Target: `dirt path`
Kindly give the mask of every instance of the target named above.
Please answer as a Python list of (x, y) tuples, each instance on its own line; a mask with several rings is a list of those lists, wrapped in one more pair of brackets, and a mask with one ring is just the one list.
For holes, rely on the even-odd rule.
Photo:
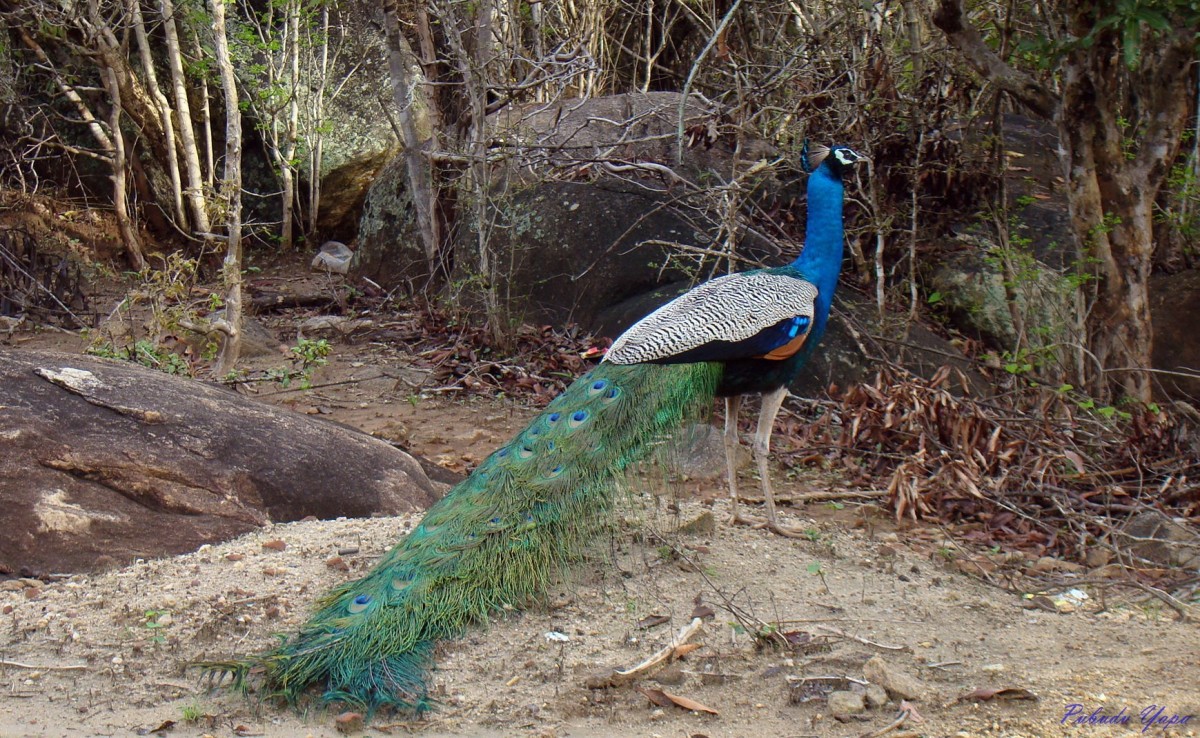
[[(351, 735), (419, 733), (434, 736), (861, 736), (894, 720), (896, 701), (843, 724), (831, 718), (818, 687), (864, 679), (863, 665), (874, 657), (914, 678), (912, 703), (925, 722), (903, 726), (925, 736), (1137, 735), (1142, 729), (1139, 713), (1153, 704), (1165, 708), (1162, 716), (1197, 716), (1169, 730), (1152, 726), (1145, 734), (1200, 736), (1200, 625), (1177, 623), (1171, 610), (1110, 591), (1102, 604), (1098, 589), (1074, 613), (1062, 614), (1027, 608), (1024, 598), (960, 573), (953, 546), (931, 529), (897, 529), (874, 508), (814, 506), (791, 515), (809, 539), (790, 540), (724, 524), (727, 508), (711, 480), (665, 484), (666, 475), (656, 468), (628, 485), (620, 523), (589, 564), (532, 611), (512, 615), (443, 648), (435, 677), (441, 709), (411, 726), (384, 715)], [(302, 621), (316, 594), (365, 570), (414, 519), (287, 523), (176, 559), (142, 562), (104, 575), (0, 585), (0, 736), (118, 736), (162, 728), (161, 736), (339, 736), (332, 713), (314, 709), (300, 713), (201, 688), (183, 664), (261, 649)], [(380, 373), (394, 355), (339, 347), (336, 359), (316, 380), (343, 384), (268, 398), (379, 433), (460, 472), (521, 426), (530, 412), (509, 401), (418, 399), (404, 383)], [(692, 640), (702, 647), (632, 686), (589, 690), (588, 679), (611, 668), (632, 666), (660, 648), (689, 620), (699, 596), (715, 613)], [(1126, 726), (1061, 725), (1070, 704), (1131, 718)], [(662, 690), (697, 701), (720, 714), (712, 715), (653, 705), (637, 686)], [(793, 645), (780, 650), (755, 646), (754, 620), (775, 624)], [(974, 689), (1028, 689), (1038, 700), (959, 701)], [(778, 479), (781, 492), (829, 484), (825, 479)], [(657, 627), (638, 628), (652, 614), (670, 619)], [(843, 677), (791, 688), (803, 677)]]

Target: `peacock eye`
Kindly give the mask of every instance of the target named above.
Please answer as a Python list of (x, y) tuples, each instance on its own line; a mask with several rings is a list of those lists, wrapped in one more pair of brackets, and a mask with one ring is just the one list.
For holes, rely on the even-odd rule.
[(503, 448), (496, 452), (495, 456), (498, 458), (503, 458), (507, 456), (509, 452), (509, 448)]
[(604, 390), (608, 385), (607, 380), (598, 380), (592, 383), (588, 389), (588, 394), (591, 396), (598, 394)]
[(564, 465), (558, 465), (547, 473), (546, 477), (550, 479), (556, 478), (562, 474), (564, 470)]
[(553, 412), (548, 417), (548, 421), (551, 423), (555, 423), (561, 418), (561, 414), (557, 412)]
[(517, 453), (518, 457), (522, 459), (526, 459), (530, 458), (534, 455), (534, 451), (528, 446), (522, 446)]
[(372, 598), (370, 595), (360, 594), (353, 599), (347, 608), (350, 613), (355, 614), (363, 612), (370, 605)]
[(620, 396), (621, 392), (619, 388), (613, 385), (605, 394), (603, 400), (604, 404), (608, 404), (616, 400)]

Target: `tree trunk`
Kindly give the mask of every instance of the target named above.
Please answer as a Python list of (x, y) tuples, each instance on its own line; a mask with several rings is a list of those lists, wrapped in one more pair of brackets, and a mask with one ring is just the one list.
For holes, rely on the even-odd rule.
[(285, 43), (287, 62), (290, 72), (288, 82), (290, 88), (287, 119), (285, 124), (283, 145), (280, 157), (282, 186), (281, 201), (282, 216), (281, 237), (282, 248), (292, 251), (294, 244), (295, 164), (294, 159), (297, 143), (298, 121), (299, 49), (300, 46), (299, 19), (300, 10), (299, 0), (289, 0), (287, 7), (287, 39)]
[(179, 168), (173, 111), (169, 102), (159, 85), (139, 0), (129, 0), (128, 5), (140, 56), (149, 91), (159, 111), (165, 142), (165, 155), (172, 192), (173, 216), (178, 224), (185, 226), (187, 222), (183, 201), (181, 172)]
[[(204, 147), (204, 162), (203, 173), (204, 181), (210, 192), (215, 186), (215, 153), (213, 137), (211, 109), (212, 105), (207, 78), (201, 74), (199, 87), (201, 101), (200, 118), (200, 124)], [(204, 51), (197, 35), (193, 34), (192, 39), (195, 53), (200, 57), (204, 57)]]
[(186, 194), (192, 215), (193, 230), (205, 234), (211, 232), (199, 160), (194, 133), (188, 93), (187, 80), (183, 68), (181, 51), (175, 18), (175, 8), (172, 0), (160, 0), (160, 10), (163, 20), (163, 30), (167, 45), (167, 56), (172, 78), (180, 138), (183, 150), (188, 180)]
[[(977, 31), (964, 21), (961, 0), (941, 0), (932, 20), (976, 71), (1041, 117), (1054, 119), (1058, 129), (1072, 225), (1080, 268), (1095, 278), (1088, 287), (1091, 305), (1086, 310), (1087, 387), (1097, 398), (1108, 401), (1124, 396), (1147, 403), (1153, 399), (1151, 373), (1153, 334), (1147, 286), (1154, 258), (1153, 206), (1180, 144), (1191, 100), (1188, 66), (1192, 62), (1194, 30), (1180, 25), (1168, 31), (1153, 31), (1136, 25), (1099, 27), (1098, 23), (1117, 11), (1106, 3), (1072, 0), (1063, 5), (1066, 20), (1065, 37), (1090, 40), (1070, 46), (1060, 65), (1061, 95), (1056, 96), (1028, 74), (1015, 69), (990, 49)], [(1124, 46), (1137, 41), (1137, 50)]]
[(310, 234), (315, 230), (319, 221), (324, 135), (322, 131), (324, 120), (324, 106), (328, 83), (330, 32), (330, 16), (328, 4), (322, 2), (321, 13), (320, 57), (315, 90), (312, 96), (312, 109), (308, 129), (310, 148), (308, 208), (308, 221)]
[(114, 212), (120, 234), (131, 266), (139, 272), (146, 266), (136, 229), (128, 209), (126, 174), (127, 161), (124, 140), (120, 127), (122, 112), (122, 100), (117, 72), (109, 66), (102, 70), (102, 76), (110, 98), (111, 109), (109, 126), (112, 143), (112, 172)]
[(224, 9), (224, 0), (209, 0), (213, 21), (214, 49), (225, 102), (226, 128), (226, 149), (221, 194), (226, 214), (226, 252), (222, 272), (225, 294), (225, 315), (221, 331), (224, 337), (214, 368), (214, 373), (220, 377), (232, 370), (239, 359), (242, 316), (242, 296), (241, 191), (242, 184), (241, 165), (241, 117), (235, 76), (227, 42)]
[(441, 229), (436, 217), (436, 197), (431, 161), (428, 155), (434, 140), (434, 133), (430, 122), (428, 103), (422, 88), (424, 80), (419, 61), (401, 32), (396, 0), (384, 0), (385, 29), (389, 48), (389, 68), (394, 99), (400, 119), (401, 134), (403, 138), (405, 165), (416, 216), (418, 233), (431, 275), (437, 278), (444, 276)]

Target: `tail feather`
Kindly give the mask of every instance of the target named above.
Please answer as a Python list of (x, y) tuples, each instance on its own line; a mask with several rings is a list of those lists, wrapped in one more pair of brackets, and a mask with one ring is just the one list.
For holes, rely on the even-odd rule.
[(649, 446), (689, 418), (697, 417), (710, 407), (721, 372), (719, 363), (619, 367), (605, 362), (574, 383), (508, 444), (492, 454), (467, 478), (430, 509), (420, 524), (394, 547), (364, 577), (334, 589), (319, 602), (319, 609), (296, 634), (273, 651), (250, 658), (241, 670), (261, 671), (266, 692), (293, 702), (312, 684), (324, 685), (323, 700), (349, 703), (370, 710), (388, 706), (420, 713), (429, 707), (428, 674), (436, 641), (455, 637), (499, 611), (520, 607), (546, 590), (563, 569), (580, 557), (589, 541), (606, 524), (616, 475), (644, 456)]

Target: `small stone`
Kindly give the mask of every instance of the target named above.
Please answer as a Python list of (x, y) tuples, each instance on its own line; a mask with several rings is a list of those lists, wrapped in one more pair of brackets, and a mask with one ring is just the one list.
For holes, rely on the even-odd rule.
[(886, 705), (889, 699), (886, 690), (882, 687), (876, 684), (870, 684), (866, 687), (865, 694), (865, 700), (868, 706), (873, 709), (877, 709)]
[(890, 696), (901, 699), (918, 700), (922, 698), (927, 690), (920, 680), (898, 667), (889, 663), (879, 656), (874, 656), (863, 665), (863, 676), (870, 682), (877, 684), (885, 689)]
[(159, 626), (163, 627), (167, 627), (173, 623), (173, 616), (169, 613), (163, 613), (157, 617), (156, 622)]
[(3, 608), (0, 608), (0, 613), (7, 615), (12, 613), (14, 609), (13, 605), (8, 604), (4, 604)]
[(225, 556), (226, 560), (233, 562), (237, 562), (241, 561), (245, 558), (243, 554), (237, 553), (230, 553)]
[(32, 600), (36, 599), (40, 596), (41, 592), (40, 588), (34, 587), (27, 587), (24, 591), (24, 596), (26, 600)]
[(658, 672), (653, 679), (662, 685), (675, 686), (682, 684), (686, 679), (686, 675), (680, 667), (673, 665), (665, 668)]
[(351, 569), (350, 568), (346, 561), (340, 556), (334, 556), (326, 560), (325, 565), (330, 568), (338, 571), (347, 572)]
[(714, 532), (716, 528), (715, 517), (711, 511), (705, 511), (694, 519), (680, 526), (679, 532), (688, 535), (708, 534)]
[(262, 548), (267, 550), (278, 551), (284, 551), (287, 547), (286, 542), (276, 539), (262, 543)]
[(831, 693), (827, 699), (827, 706), (832, 716), (839, 721), (844, 722), (859, 714), (865, 712), (866, 707), (863, 695), (854, 692), (839, 690)]
[(998, 674), (1005, 671), (1005, 666), (1001, 663), (994, 663), (981, 666), (981, 671), (990, 674)]
[(1031, 571), (1038, 573), (1049, 573), (1057, 570), (1060, 562), (1055, 558), (1047, 556), (1043, 556), (1031, 567)]
[(364, 723), (364, 717), (361, 713), (347, 711), (340, 714), (334, 720), (336, 729), (342, 733), (351, 733), (360, 731), (363, 727)]

